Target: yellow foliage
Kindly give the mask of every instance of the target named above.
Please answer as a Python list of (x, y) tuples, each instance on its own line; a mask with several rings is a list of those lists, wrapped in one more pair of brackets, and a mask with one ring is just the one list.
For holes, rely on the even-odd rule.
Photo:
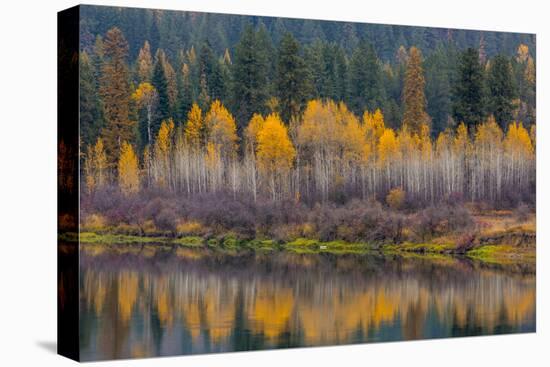
[(206, 163), (208, 167), (212, 169), (216, 167), (216, 166), (220, 161), (220, 154), (219, 150), (217, 146), (210, 142), (207, 144), (206, 151)]
[(119, 274), (118, 281), (118, 314), (122, 322), (128, 322), (132, 313), (135, 303), (137, 299), (139, 283), (137, 273), (132, 271), (124, 271)]
[(258, 135), (259, 132), (263, 127), (265, 121), (262, 115), (255, 113), (252, 117), (246, 129), (245, 134), (245, 141), (248, 149), (252, 151), (256, 150)]
[(139, 105), (144, 104), (150, 103), (151, 99), (156, 92), (154, 86), (147, 82), (142, 82), (134, 92), (132, 95), (132, 99), (134, 99)]
[(380, 109), (376, 109), (375, 113), (369, 113), (369, 111), (365, 111), (363, 115), (363, 126), (366, 143), (363, 149), (363, 159), (365, 163), (369, 162), (373, 163), (377, 160), (378, 150), (378, 145), (380, 138), (384, 132), (385, 128), (384, 118), (382, 113)]
[[(106, 170), (107, 166), (107, 158), (102, 139), (98, 137), (98, 139), (95, 146), (94, 147), (94, 161), (96, 169), (98, 170), (100, 174), (104, 172)], [(103, 183), (101, 179), (97, 182), (101, 186), (104, 182)]]
[(119, 185), (122, 192), (127, 195), (136, 193), (139, 189), (140, 184), (138, 162), (137, 157), (131, 145), (124, 141), (122, 144), (120, 157), (118, 163), (118, 167)]
[(440, 156), (444, 153), (449, 151), (452, 147), (451, 141), (452, 141), (449, 130), (444, 130), (446, 131), (441, 132), (438, 137), (436, 141), (436, 152), (438, 156)]
[(344, 164), (365, 159), (366, 154), (369, 150), (365, 148), (366, 141), (364, 128), (354, 114), (348, 110), (344, 103), (336, 103), (330, 100), (326, 101), (316, 100), (308, 101), (308, 103), (303, 116), (303, 120), (297, 131), (297, 143), (302, 147), (313, 152), (317, 152), (330, 159), (342, 159)]
[(378, 145), (379, 162), (382, 164), (386, 163), (389, 161), (397, 159), (399, 156), (399, 147), (397, 139), (394, 131), (390, 128), (385, 128), (383, 133), (380, 138), (379, 147)]
[(522, 63), (528, 60), (529, 56), (529, 50), (528, 46), (524, 44), (520, 44), (518, 47), (517, 52), (517, 58), (518, 62)]
[(193, 148), (198, 149), (201, 145), (203, 134), (203, 124), (202, 111), (199, 106), (194, 102), (191, 109), (188, 113), (188, 118), (184, 133), (187, 143)]
[(426, 162), (430, 160), (431, 159), (432, 151), (432, 144), (429, 131), (429, 126), (425, 123), (421, 125), (420, 130), (420, 134), (419, 139), (420, 149), (422, 156), (423, 161)]
[(275, 297), (275, 292), (269, 292), (263, 288), (255, 298), (253, 313), (253, 320), (255, 320), (253, 327), (255, 332), (262, 332), (269, 339), (273, 339), (279, 336), (285, 330), (294, 305), (294, 298), (292, 292), (288, 288), (278, 289)]
[(503, 133), (493, 116), (490, 116), (486, 122), (477, 126), (475, 137), (475, 148), (482, 150), (493, 150), (499, 148), (502, 142)]
[(89, 147), (88, 146), (88, 151), (86, 155), (86, 158), (84, 163), (85, 181), (88, 192), (93, 192), (95, 189), (96, 185), (93, 158), (93, 148)]
[(390, 191), (386, 197), (386, 203), (393, 209), (397, 209), (395, 210), (402, 208), (405, 202), (405, 191), (400, 188), (395, 188), (391, 190)]
[(86, 155), (86, 159), (84, 164), (85, 174), (85, 179), (87, 188), (90, 192), (97, 188), (103, 187), (106, 183), (107, 158), (102, 139), (99, 137), (96, 143), (93, 147), (88, 147), (88, 151)]
[[(397, 137), (397, 141), (399, 153), (404, 159), (413, 157), (419, 146), (419, 139), (416, 134), (412, 134), (408, 126), (404, 125), (398, 133)], [(392, 155), (391, 154), (387, 157), (395, 157), (390, 159), (395, 159), (397, 158), (396, 154)], [(381, 159), (381, 163), (384, 163), (385, 157)], [(391, 144), (391, 138), (390, 141)]]
[(86, 217), (83, 223), (83, 227), (89, 230), (97, 230), (101, 229), (105, 227), (107, 222), (105, 218), (100, 214), (93, 214), (86, 216)]
[(365, 157), (365, 152), (366, 138), (364, 128), (360, 123), (356, 116), (350, 111), (347, 108), (342, 102), (340, 102), (337, 109), (338, 117), (340, 121), (341, 131), (340, 145), (342, 148), (342, 156), (345, 162), (357, 162), (369, 157)]
[(170, 326), (173, 320), (174, 314), (170, 300), (169, 285), (168, 279), (162, 276), (156, 283), (154, 289), (154, 294), (153, 299), (156, 300), (156, 307), (159, 320), (162, 327)]
[(271, 173), (289, 170), (292, 166), (293, 161), (296, 155), (295, 149), (289, 138), (286, 126), (282, 122), (280, 118), (277, 114), (270, 114), (265, 120), (264, 125), (258, 134), (258, 138), (257, 155), (260, 167), (264, 172)]
[(234, 158), (237, 152), (237, 145), (238, 139), (236, 125), (234, 118), (221, 102), (219, 100), (215, 100), (212, 104), (210, 109), (205, 118), (205, 125), (207, 133), (207, 141), (215, 145), (216, 147), (221, 153), (223, 157)]
[(168, 122), (164, 121), (162, 122), (157, 136), (156, 145), (156, 153), (159, 157), (167, 158), (171, 148), (172, 142), (172, 137), (174, 130), (174, 123), (172, 119), (169, 119)]
[(365, 111), (363, 115), (363, 123), (365, 126), (367, 135), (369, 139), (373, 139), (377, 142), (384, 131), (385, 127), (384, 117), (380, 109), (376, 109), (375, 113), (369, 113), (369, 111)]
[(529, 134), (525, 128), (524, 128), (522, 123), (513, 122), (509, 126), (507, 134), (504, 142), (506, 151), (512, 155), (518, 155), (521, 157), (526, 159), (531, 157), (534, 153), (534, 149)]
[(193, 235), (197, 235), (203, 233), (204, 229), (201, 223), (197, 221), (189, 220), (191, 221), (183, 221), (179, 223), (176, 227), (176, 231), (181, 234)]
[(462, 122), (457, 128), (453, 146), (456, 152), (463, 152), (463, 154), (467, 154), (471, 151), (471, 146), (467, 126)]
[(316, 144), (326, 144), (327, 137), (321, 134), (328, 132), (328, 129), (324, 127), (332, 123), (333, 119), (329, 116), (327, 114), (320, 100), (312, 100), (307, 103), (307, 105), (303, 115), (303, 120), (298, 129), (298, 144), (305, 147), (312, 146)]

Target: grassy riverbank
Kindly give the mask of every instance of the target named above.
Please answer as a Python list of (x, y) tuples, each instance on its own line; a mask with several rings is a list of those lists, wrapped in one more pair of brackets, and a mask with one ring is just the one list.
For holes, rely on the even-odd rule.
[[(513, 228), (504, 231), (481, 234), (471, 239), (467, 245), (461, 244), (458, 238), (448, 238), (422, 243), (406, 242), (399, 244), (353, 243), (340, 240), (324, 242), (314, 239), (300, 238), (287, 242), (283, 242), (267, 239), (241, 239), (231, 234), (209, 238), (197, 236), (143, 236), (109, 233), (81, 232), (80, 237), (80, 243), (86, 245), (125, 246), (141, 247), (146, 246), (166, 246), (178, 249), (193, 248), (201, 248), (223, 253), (286, 251), (299, 254), (365, 254), (372, 253), (389, 255), (412, 256), (419, 257), (464, 256), (488, 263), (535, 263), (535, 232), (525, 228)], [(61, 240), (75, 242), (79, 239), (77, 233), (68, 233), (61, 236)]]
[[(238, 223), (217, 222), (205, 219), (200, 221), (181, 218), (175, 227), (162, 227), (149, 220), (139, 224), (110, 221), (98, 214), (88, 215), (82, 223), (80, 237), (75, 233), (66, 233), (59, 239), (87, 245), (129, 247), (139, 248), (160, 246), (178, 249), (202, 249), (221, 254), (236, 254), (246, 252), (261, 252), (266, 253), (278, 251), (300, 254), (364, 254), (371, 253), (395, 256), (438, 258), (453, 256), (467, 257), (488, 263), (503, 264), (508, 263), (535, 264), (536, 242), (535, 213), (530, 211), (481, 210), (474, 207), (432, 207), (417, 212), (399, 213), (376, 205), (362, 214), (363, 206), (331, 210), (315, 210), (296, 224), (274, 224), (273, 220), (266, 221), (269, 225), (242, 226)], [(222, 216), (226, 221), (231, 215)]]

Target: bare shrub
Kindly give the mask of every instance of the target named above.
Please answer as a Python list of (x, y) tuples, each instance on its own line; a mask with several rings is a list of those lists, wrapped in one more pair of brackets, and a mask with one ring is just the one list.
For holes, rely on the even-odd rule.
[(466, 252), (474, 247), (476, 238), (475, 234), (471, 232), (468, 232), (461, 235), (457, 241), (456, 248), (457, 253), (461, 254), (465, 254)]
[(452, 205), (431, 206), (421, 211), (414, 215), (411, 228), (421, 240), (425, 240), (437, 236), (463, 230), (472, 227), (474, 223), (472, 218), (468, 209), (461, 205)]
[(527, 221), (528, 220), (531, 213), (531, 209), (530, 209), (529, 205), (525, 204), (526, 203), (522, 203), (518, 205), (518, 206), (514, 211), (514, 215), (518, 221), (523, 222)]

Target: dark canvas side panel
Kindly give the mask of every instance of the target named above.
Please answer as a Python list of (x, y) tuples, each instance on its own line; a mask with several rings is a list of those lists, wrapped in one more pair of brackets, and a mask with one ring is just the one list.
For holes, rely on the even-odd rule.
[(79, 219), (79, 177), (78, 173), (79, 95), (79, 65), (78, 61), (79, 37), (79, 7), (74, 7), (58, 13), (58, 169), (58, 325), (58, 353), (72, 359), (79, 360), (79, 318), (78, 301), (79, 261), (77, 236)]

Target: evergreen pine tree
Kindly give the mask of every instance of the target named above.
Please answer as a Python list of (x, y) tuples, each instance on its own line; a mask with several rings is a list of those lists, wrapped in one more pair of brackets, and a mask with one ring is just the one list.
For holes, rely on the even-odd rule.
[(79, 73), (80, 81), (80, 91), (79, 95), (80, 101), (80, 132), (83, 145), (93, 145), (96, 141), (102, 126), (101, 113), (94, 76), (94, 70), (90, 58), (85, 51), (81, 53), (79, 61), (80, 65)]
[(300, 54), (299, 44), (291, 34), (287, 32), (283, 36), (279, 48), (277, 76), (277, 92), (279, 100), (280, 111), (282, 119), (288, 124), (292, 118), (297, 118), (301, 113), (310, 94), (311, 88), (310, 76), (304, 60)]
[(504, 55), (496, 55), (491, 61), (487, 81), (488, 98), (487, 99), (487, 109), (488, 113), (493, 115), (495, 119), (502, 129), (505, 130), (510, 122), (512, 122), (514, 106), (513, 100), (516, 95), (515, 85), (513, 79), (511, 66), (509, 61)]
[(190, 70), (188, 65), (185, 63), (183, 63), (180, 71), (177, 75), (178, 91), (178, 95), (177, 116), (179, 121), (184, 121), (187, 115), (191, 108), (193, 101)]
[(469, 48), (460, 55), (460, 60), (453, 93), (453, 115), (456, 123), (464, 122), (471, 132), (475, 126), (483, 121), (485, 117), (485, 101), (484, 78), (484, 71), (479, 61), (479, 55), (477, 50), (473, 48)]
[(268, 73), (267, 56), (265, 52), (259, 45), (258, 35), (249, 24), (245, 29), (238, 44), (236, 45), (232, 68), (232, 86), (231, 90), (232, 96), (231, 101), (239, 129), (243, 127), (250, 119), (254, 113), (259, 113), (264, 114), (266, 109), (266, 102), (268, 95), (267, 89), (268, 83), (267, 77)]
[(348, 66), (346, 56), (343, 49), (339, 46), (336, 46), (334, 52), (334, 93), (333, 98), (337, 101), (345, 101), (348, 97)]
[(428, 57), (425, 62), (426, 86), (427, 112), (432, 119), (432, 135), (436, 136), (447, 128), (447, 124), (449, 120), (451, 109), (449, 71), (446, 54), (443, 48), (440, 47)]
[(385, 94), (379, 62), (373, 46), (362, 40), (359, 45), (353, 52), (350, 62), (349, 78), (350, 106), (353, 111), (357, 114), (361, 114), (366, 110), (373, 110), (377, 108), (382, 108), (385, 98)]
[(157, 52), (154, 69), (153, 70), (152, 83), (157, 91), (158, 95), (158, 106), (156, 111), (156, 115), (153, 121), (152, 128), (153, 136), (156, 136), (161, 124), (161, 122), (168, 119), (170, 111), (170, 106), (168, 92), (168, 83), (162, 63), (161, 53)]
[(204, 76), (207, 88), (207, 94), (213, 99), (223, 99), (224, 93), (224, 83), (222, 74), (219, 63), (214, 54), (209, 42), (205, 41), (202, 46), (199, 53), (199, 65), (200, 77)]

